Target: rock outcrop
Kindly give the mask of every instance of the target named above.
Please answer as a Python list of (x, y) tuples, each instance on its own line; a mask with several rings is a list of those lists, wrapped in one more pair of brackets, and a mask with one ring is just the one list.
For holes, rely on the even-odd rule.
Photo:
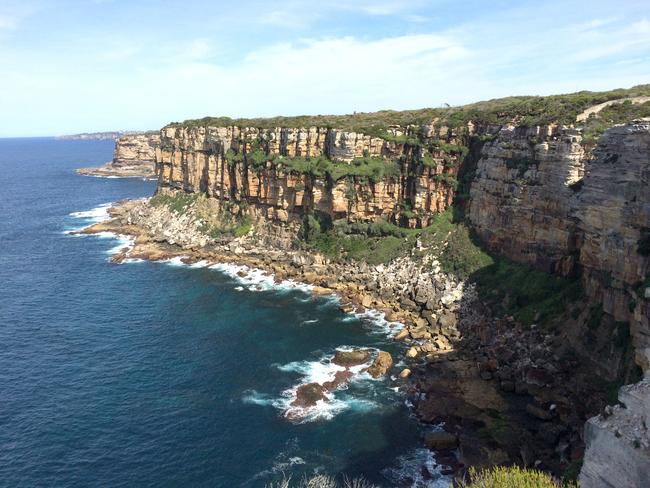
[(91, 176), (110, 177), (108, 176), (123, 177), (136, 177), (153, 178), (155, 175), (155, 151), (160, 141), (160, 135), (156, 133), (152, 134), (145, 134), (127, 135), (119, 138), (116, 142), (113, 160), (100, 167), (92, 168), (82, 168), (76, 171), (81, 174)]
[(649, 309), (645, 283), (650, 269), (649, 252), (650, 240), (650, 120), (640, 120), (624, 126), (617, 126), (607, 131), (591, 154), (587, 154), (582, 146), (579, 132), (573, 129), (552, 127), (523, 131), (510, 126), (500, 130), (496, 139), (483, 147), (472, 186), (468, 217), (480, 237), (493, 250), (515, 261), (563, 275), (580, 273), (588, 295), (593, 301), (602, 303), (604, 312), (612, 316), (616, 321), (629, 323), (640, 366), (648, 370), (648, 360), (643, 356), (650, 345)]
[(648, 429), (650, 425), (650, 378), (647, 377), (639, 383), (623, 387), (619, 392), (620, 406), (608, 407), (604, 413), (588, 420), (585, 430), (586, 452), (580, 476), (580, 486), (586, 488), (650, 487), (650, 433)]

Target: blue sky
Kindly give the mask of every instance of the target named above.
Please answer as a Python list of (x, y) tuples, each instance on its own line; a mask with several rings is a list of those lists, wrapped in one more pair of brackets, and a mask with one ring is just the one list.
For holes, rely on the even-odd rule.
[(28, 0), (0, 0), (0, 136), (30, 136), (119, 129), (156, 129), (169, 122), (208, 115), (253, 116), (341, 113), (389, 108), (402, 109), (463, 103), (516, 94), (544, 94), (607, 89), (650, 82), (650, 1), (508, 1), (382, 0), (278, 1)]

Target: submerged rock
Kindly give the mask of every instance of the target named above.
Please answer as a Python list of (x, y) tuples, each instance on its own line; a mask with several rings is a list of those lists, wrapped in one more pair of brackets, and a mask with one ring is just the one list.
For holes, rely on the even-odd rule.
[(315, 406), (319, 400), (327, 400), (326, 391), (327, 391), (324, 386), (314, 382), (301, 385), (297, 388), (296, 395), (296, 399), (291, 404), (292, 407), (297, 407), (306, 408)]

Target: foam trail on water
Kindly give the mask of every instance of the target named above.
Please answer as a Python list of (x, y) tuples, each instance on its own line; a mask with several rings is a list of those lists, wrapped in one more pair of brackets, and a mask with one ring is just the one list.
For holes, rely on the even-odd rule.
[(293, 280), (285, 280), (277, 281), (272, 274), (260, 269), (247, 266), (228, 263), (219, 263), (209, 266), (209, 268), (217, 270), (230, 277), (242, 285), (246, 286), (251, 291), (288, 290), (299, 290), (309, 292), (315, 288), (311, 285), (297, 282)]
[[(282, 392), (280, 398), (275, 398), (255, 392), (251, 392), (243, 398), (243, 402), (261, 405), (272, 406), (282, 411), (284, 416), (293, 422), (302, 423), (320, 420), (330, 420), (343, 411), (350, 410), (357, 412), (367, 412), (375, 409), (379, 406), (376, 402), (363, 398), (357, 398), (346, 392), (350, 384), (372, 380), (371, 376), (364, 371), (372, 364), (373, 355), (364, 363), (347, 368), (337, 365), (331, 361), (334, 354), (330, 353), (322, 356), (318, 361), (296, 361), (281, 365), (275, 365), (279, 370), (288, 373), (296, 373), (302, 376), (300, 382)], [(335, 390), (324, 392), (325, 400), (318, 400), (314, 406), (304, 407), (291, 405), (297, 398), (298, 389), (303, 385), (313, 383), (323, 384), (334, 381), (337, 373), (349, 372), (349, 378), (338, 386)], [(343, 346), (336, 349), (343, 351), (349, 351), (356, 348)], [(371, 352), (376, 350), (368, 348)]]
[(452, 484), (452, 478), (441, 473), (442, 466), (437, 464), (432, 452), (425, 448), (419, 448), (397, 458), (397, 466), (391, 467), (382, 471), (382, 473), (394, 486), (407, 486), (413, 488), (449, 488)]
[(108, 202), (100, 205), (99, 206), (87, 211), (83, 211), (73, 212), (69, 214), (72, 217), (80, 219), (89, 220), (95, 222), (95, 223), (107, 220), (109, 218), (108, 209), (112, 206), (112, 202)]

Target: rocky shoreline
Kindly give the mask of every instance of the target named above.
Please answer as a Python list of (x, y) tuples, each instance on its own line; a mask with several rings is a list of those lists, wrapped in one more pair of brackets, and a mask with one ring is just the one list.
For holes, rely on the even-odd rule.
[[(393, 337), (402, 342), (406, 367), (393, 375), (406, 393), (415, 414), (425, 427), (424, 443), (434, 451), (446, 474), (461, 473), (464, 467), (514, 462), (560, 473), (583, 454), (582, 425), (601, 399), (571, 383), (570, 378), (581, 373), (576, 360), (558, 354), (560, 338), (533, 328), (526, 330), (509, 317), (493, 317), (480, 300), (474, 286), (442, 273), (434, 255), (428, 255), (424, 263), (407, 256), (385, 265), (371, 266), (364, 263), (331, 261), (318, 254), (280, 244), (286, 240), (270, 238), (263, 224), (255, 226), (256, 232), (240, 238), (211, 237), (202, 232), (200, 220), (191, 212), (177, 213), (164, 206), (154, 206), (146, 199), (118, 203), (109, 209), (110, 219), (79, 231), (84, 234), (107, 232), (131, 237), (132, 241), (111, 258), (116, 263), (137, 259), (158, 261), (176, 258), (187, 264), (199, 262), (233, 264), (266, 271), (277, 281), (288, 280), (309, 284), (314, 294), (337, 294), (344, 312), (376, 310), (385, 314), (386, 320), (405, 324)], [(304, 398), (296, 403), (318, 401), (332, 385), (303, 385)], [(386, 374), (393, 365), (384, 357), (381, 366)], [(345, 373), (337, 379), (345, 383)]]

